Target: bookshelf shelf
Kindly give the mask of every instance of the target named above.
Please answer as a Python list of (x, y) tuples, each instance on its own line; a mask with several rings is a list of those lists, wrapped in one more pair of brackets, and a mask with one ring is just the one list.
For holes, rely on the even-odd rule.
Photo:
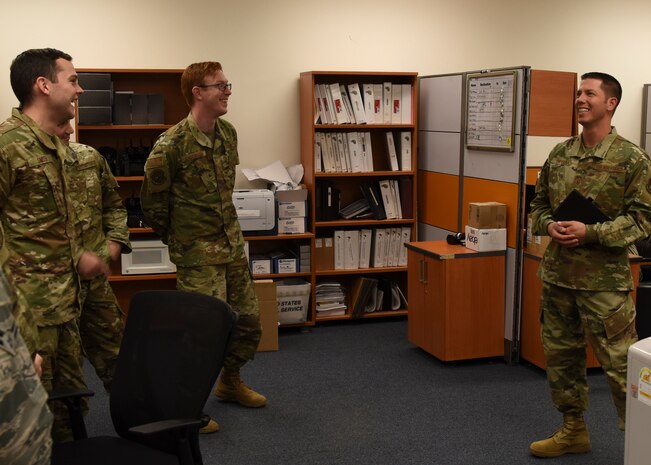
[[(333, 256), (320, 248), (325, 244), (340, 231), (354, 235), (358, 230), (361, 238), (362, 230), (370, 230), (373, 238), (377, 230), (390, 231), (386, 234), (400, 234), (406, 231), (411, 241), (416, 240), (417, 208), (417, 171), (417, 140), (418, 90), (417, 73), (389, 72), (361, 72), (309, 71), (300, 74), (301, 161), (305, 171), (304, 181), (310, 192), (310, 222), (314, 240), (312, 259), (312, 293), (310, 303), (310, 312), (315, 322), (352, 319), (353, 298), (351, 290), (360, 279), (369, 278), (385, 285), (386, 281), (396, 283), (408, 300), (407, 266), (383, 266), (374, 267), (375, 253), (380, 247), (373, 243), (369, 267), (346, 269), (336, 268)], [(402, 100), (408, 94), (410, 101), (400, 102), (400, 107), (409, 109), (400, 123), (356, 124), (324, 124), (318, 111), (318, 96), (323, 84), (336, 90), (336, 83), (345, 91), (356, 84), (362, 89), (364, 84), (383, 87), (387, 82), (402, 90)], [(340, 203), (337, 207), (344, 207), (364, 197), (361, 187), (370, 184), (379, 188), (379, 182), (385, 180), (396, 183), (399, 193), (394, 197), (400, 213), (395, 219), (340, 219), (336, 205), (331, 212), (323, 212), (323, 191), (329, 186), (338, 191)], [(349, 140), (364, 132), (363, 150), (367, 170), (361, 172), (345, 160), (342, 169), (328, 169), (318, 161), (315, 145), (328, 137)], [(334, 280), (349, 290), (345, 300), (347, 308), (345, 315), (319, 315), (316, 306), (316, 285)], [(360, 318), (377, 318), (408, 315), (404, 302), (399, 310), (387, 310), (385, 300), (382, 310), (362, 314)], [(396, 170), (390, 160), (389, 132), (394, 137), (401, 168), (406, 167), (405, 171)], [(401, 247), (399, 241), (394, 249), (396, 258)], [(404, 160), (400, 149), (407, 149)], [(339, 154), (347, 152), (339, 146)]]

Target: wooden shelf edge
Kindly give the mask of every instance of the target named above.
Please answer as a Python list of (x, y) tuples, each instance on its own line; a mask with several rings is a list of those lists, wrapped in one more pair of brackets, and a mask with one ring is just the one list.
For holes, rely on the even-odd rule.
[(408, 310), (388, 311), (378, 311), (365, 313), (363, 316), (356, 318), (352, 318), (350, 314), (341, 315), (325, 316), (319, 316), (317, 311), (316, 322), (327, 321), (355, 320), (367, 319), (372, 318), (384, 318), (389, 317), (404, 316), (408, 315)]
[(77, 128), (78, 131), (92, 130), (94, 131), (98, 130), (103, 131), (126, 130), (165, 130), (171, 128), (174, 124), (150, 124), (144, 125), (140, 124), (136, 125), (119, 125), (107, 124), (105, 125), (78, 125)]
[(315, 178), (327, 178), (350, 177), (386, 177), (407, 176), (411, 177), (415, 175), (415, 171), (402, 171), (400, 170), (396, 171), (390, 170), (385, 171), (356, 172), (323, 172), (315, 173)]
[(346, 226), (385, 226), (405, 224), (413, 224), (415, 221), (415, 219), (394, 219), (390, 220), (346, 220), (324, 221), (315, 222), (315, 227), (318, 228)]
[(363, 274), (378, 273), (401, 272), (406, 272), (408, 269), (407, 265), (403, 267), (385, 267), (365, 268), (357, 269), (335, 270), (318, 270), (315, 272), (317, 277), (320, 276), (345, 275), (352, 274)]
[(154, 280), (159, 280), (176, 279), (176, 273), (166, 273), (164, 274), (152, 274), (130, 275), (117, 275), (109, 276), (108, 280), (112, 283), (115, 282), (141, 281)]

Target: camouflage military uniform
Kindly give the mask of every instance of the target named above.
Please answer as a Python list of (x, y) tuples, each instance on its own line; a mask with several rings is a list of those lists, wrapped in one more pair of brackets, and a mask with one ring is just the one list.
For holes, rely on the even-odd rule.
[(170, 257), (177, 267), (177, 288), (213, 295), (229, 302), (240, 315), (238, 322), (238, 337), (224, 363), (224, 368), (239, 368), (255, 355), (261, 333), (258, 306), (244, 250), (244, 241), (232, 198), (235, 178), (235, 168), (239, 162), (236, 131), (232, 125), (223, 119), (217, 119), (214, 143), (201, 131), (190, 114), (186, 119), (169, 129), (157, 142), (146, 163), (144, 180), (141, 193), (141, 204), (148, 222), (169, 246)]
[(581, 137), (575, 137), (555, 146), (543, 168), (536, 189), (536, 197), (531, 203), (534, 234), (546, 234), (554, 210), (573, 188), (592, 199), (612, 221), (586, 226), (585, 245), (573, 248), (562, 247), (553, 241), (547, 248), (538, 273), (543, 282), (541, 313), (542, 335), (548, 367), (547, 372), (553, 400), (559, 411), (569, 414), (581, 414), (587, 407), (587, 386), (585, 372), (585, 338), (589, 340), (607, 376), (622, 425), (625, 417), (627, 347), (637, 340), (634, 323), (635, 309), (630, 293), (633, 286), (627, 251), (629, 245), (651, 233), (651, 186), (648, 156), (638, 147), (619, 136), (614, 129), (597, 147), (585, 149)]
[(0, 420), (0, 463), (19, 465), (45, 465), (50, 463), (51, 441), (50, 431), (52, 422), (52, 416), (46, 405), (47, 395), (38, 379), (33, 362), (12, 315), (14, 303), (9, 286), (1, 272), (0, 274)]
[[(38, 349), (44, 352), (42, 383), (48, 391), (56, 387), (84, 388), (79, 337), (76, 321), (79, 315), (78, 291), (79, 285), (75, 266), (82, 252), (76, 241), (71, 209), (66, 200), (67, 183), (66, 176), (71, 164), (67, 154), (67, 149), (58, 138), (46, 134), (28, 117), (15, 108), (10, 118), (0, 125), (0, 220), (4, 234), (3, 255), (3, 268), (20, 298), (15, 310), (18, 321), (33, 321), (37, 328), (26, 328), (26, 334), (38, 333), (37, 347), (29, 347), (30, 351)], [(67, 410), (54, 404), (55, 421), (53, 433), (55, 440), (67, 438)], [(25, 318), (25, 312), (31, 312), (30, 318)]]
[[(123, 245), (122, 252), (130, 251), (127, 223), (127, 213), (117, 189), (118, 185), (111, 172), (105, 159), (93, 148), (82, 144), (70, 143), (71, 157), (74, 168), (70, 177), (70, 190), (67, 197), (76, 215), (77, 234), (84, 248), (93, 252), (110, 264), (110, 255), (108, 247), (108, 239)], [(124, 329), (124, 317), (111, 286), (104, 274), (94, 279), (82, 281), (81, 295), (80, 299), (83, 303), (79, 326), (83, 350), (108, 391), (110, 387)]]

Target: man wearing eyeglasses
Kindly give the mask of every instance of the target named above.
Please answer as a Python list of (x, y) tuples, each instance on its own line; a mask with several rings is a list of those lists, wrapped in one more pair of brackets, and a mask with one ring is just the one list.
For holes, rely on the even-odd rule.
[[(170, 257), (177, 267), (177, 289), (210, 295), (228, 302), (239, 314), (236, 333), (237, 337), (226, 356), (215, 394), (223, 400), (236, 402), (247, 407), (263, 407), (267, 399), (244, 384), (240, 376), (240, 368), (254, 356), (261, 334), (258, 305), (248, 264), (244, 251), (244, 240), (232, 198), (235, 179), (235, 169), (239, 162), (236, 131), (233, 125), (221, 118), (227, 111), (231, 88), (219, 62), (204, 62), (188, 65), (181, 78), (182, 92), (190, 108), (190, 115), (159, 137), (147, 160), (141, 194), (141, 205), (147, 221), (169, 247)], [(205, 433), (217, 431), (220, 426), (212, 419), (201, 431)]]

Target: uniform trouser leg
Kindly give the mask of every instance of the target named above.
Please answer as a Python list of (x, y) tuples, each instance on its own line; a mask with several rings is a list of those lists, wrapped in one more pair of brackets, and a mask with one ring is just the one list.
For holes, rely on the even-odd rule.
[(232, 344), (224, 360), (224, 370), (238, 370), (250, 360), (254, 358), (261, 336), (261, 329), (258, 304), (248, 263), (243, 259), (229, 264), (197, 267), (177, 267), (177, 289), (202, 293), (216, 297), (228, 302), (239, 315)]
[(586, 342), (581, 320), (574, 301), (574, 296), (571, 290), (566, 289), (543, 282), (541, 302), (541, 334), (547, 365), (547, 377), (553, 403), (558, 410), (565, 414), (581, 415), (588, 407), (588, 389), (586, 375)]
[(118, 304), (117, 300), (107, 279), (103, 276), (88, 283), (79, 325), (82, 346), (84, 354), (95, 369), (98, 376), (102, 381), (107, 391), (110, 390), (116, 365), (124, 329), (124, 316)]
[[(83, 389), (87, 388), (83, 378), (80, 338), (76, 318), (68, 322), (58, 325), (43, 327), (39, 327), (39, 334), (41, 345), (41, 349), (45, 354), (42, 365), (43, 371), (41, 380), (47, 392), (60, 388)], [(68, 410), (61, 401), (54, 401), (50, 403), (54, 419), (52, 433), (53, 441), (58, 442), (72, 440)]]
[(626, 292), (584, 291), (576, 291), (544, 283), (541, 310), (541, 332), (547, 363), (547, 374), (553, 402), (559, 411), (569, 414), (580, 414), (587, 409), (588, 401), (587, 394), (588, 390), (585, 370), (585, 353), (586, 337), (591, 343), (599, 361), (606, 374), (617, 411), (621, 421), (625, 419), (626, 389), (626, 368), (628, 347), (637, 339), (634, 325), (635, 311), (630, 293)]
[(637, 335), (635, 327), (635, 307), (630, 292), (622, 292), (581, 292), (577, 297), (577, 303), (580, 310), (587, 337), (593, 347), (595, 354), (607, 377), (612, 396), (620, 421), (620, 426), (623, 427), (625, 421), (627, 369), (627, 360), (628, 348), (637, 341)]

